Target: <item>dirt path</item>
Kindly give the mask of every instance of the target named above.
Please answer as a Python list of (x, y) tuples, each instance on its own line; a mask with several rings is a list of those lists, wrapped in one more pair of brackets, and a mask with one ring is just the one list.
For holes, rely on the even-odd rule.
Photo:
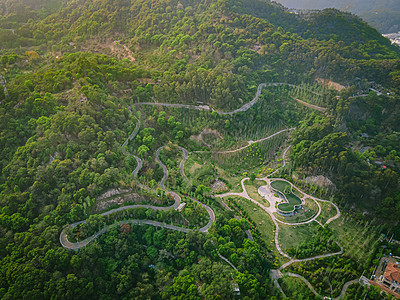
[(123, 44), (118, 41), (113, 41), (109, 46), (112, 52), (118, 55), (119, 54), (121, 54), (123, 58), (125, 58), (131, 61), (131, 62), (135, 62), (136, 60), (133, 56), (132, 52), (131, 51), (127, 46)]

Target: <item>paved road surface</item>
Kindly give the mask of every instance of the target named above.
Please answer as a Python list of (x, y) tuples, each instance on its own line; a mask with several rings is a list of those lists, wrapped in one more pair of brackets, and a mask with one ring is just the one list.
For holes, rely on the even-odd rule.
[[(286, 85), (292, 87), (297, 87), (303, 89), (302, 87), (287, 83), (263, 83), (258, 86), (256, 94), (254, 98), (249, 102), (245, 104), (241, 107), (235, 110), (229, 112), (225, 112), (220, 110), (215, 110), (218, 114), (223, 115), (231, 115), (241, 112), (245, 112), (257, 103), (263, 87), (276, 86), (281, 86)], [(199, 106), (194, 105), (180, 104), (166, 103), (146, 102), (134, 103), (133, 106), (147, 105), (158, 106), (170, 107), (183, 108), (199, 110), (210, 110), (210, 107), (207, 105), (197, 105)], [(310, 92), (318, 95), (322, 95), (315, 92), (310, 91)]]
[(287, 128), (289, 129), (284, 129), (277, 132), (271, 135), (261, 139), (254, 141), (248, 141), (248, 145), (232, 150), (220, 151), (193, 151), (193, 153), (208, 153), (208, 152), (220, 154), (230, 153), (234, 153), (245, 149), (249, 147), (251, 145), (255, 143), (258, 143), (272, 138), (282, 133), (294, 130), (296, 128)]
[(191, 184), (189, 180), (185, 174), (184, 171), (184, 165), (187, 160), (189, 155), (188, 151), (184, 148), (180, 146), (176, 146), (183, 152), (184, 156), (181, 162), (180, 163), (180, 173), (184, 180), (190, 184)]
[(156, 156), (156, 162), (159, 163), (162, 168), (164, 172), (163, 178), (162, 178), (160, 183), (160, 187), (164, 189), (165, 187), (165, 181), (167, 180), (168, 176), (168, 170), (166, 166), (161, 161), (159, 157), (160, 153), (161, 150), (165, 148), (165, 146), (163, 146), (161, 147), (156, 150), (155, 158)]
[(137, 164), (137, 166), (132, 173), (133, 176), (136, 176), (139, 172), (143, 165), (143, 161), (138, 157), (139, 156), (133, 155), (137, 161), (138, 166)]
[[(312, 285), (307, 279), (300, 275), (295, 273), (288, 272), (283, 274), (285, 275), (298, 278), (302, 280), (317, 297), (324, 298), (324, 297), (317, 292)], [(351, 286), (351, 285), (359, 282), (359, 279), (356, 279), (346, 282), (342, 288), (341, 292), (339, 296), (335, 298), (332, 299), (334, 300), (338, 300), (343, 298), (349, 286)]]
[[(92, 236), (82, 241), (74, 243), (68, 241), (67, 234), (65, 229), (61, 232), (59, 240), (63, 247), (70, 250), (77, 250), (85, 246), (100, 235), (105, 232), (114, 227), (125, 223), (144, 224), (185, 232), (193, 231), (190, 229), (151, 220), (142, 220), (132, 219), (134, 220), (122, 221), (106, 226)], [(181, 197), (175, 192), (166, 190), (174, 199), (175, 201), (173, 205), (167, 207), (163, 207), (148, 205), (132, 205), (120, 207), (110, 210), (99, 215), (103, 216), (109, 215), (117, 212), (135, 208), (143, 208), (166, 211), (170, 209), (177, 209), (181, 202)], [(205, 208), (209, 215), (209, 222), (203, 227), (198, 230), (201, 232), (207, 232), (215, 221), (215, 215), (213, 210), (208, 206), (193, 198), (190, 198), (194, 201), (201, 204)], [(156, 150), (156, 161), (160, 164), (164, 171), (164, 175), (159, 186), (165, 190), (165, 186), (164, 184), (168, 176), (168, 169), (161, 161), (159, 158), (160, 151), (166, 146), (163, 146)], [(138, 162), (138, 167), (131, 173), (136, 175), (142, 166), (142, 160), (136, 156), (135, 157)], [(82, 224), (86, 223), (86, 219), (69, 225), (70, 229)], [(180, 147), (184, 154), (185, 159), (187, 153), (186, 149)], [(139, 186), (145, 189), (149, 189), (149, 188), (140, 183)]]

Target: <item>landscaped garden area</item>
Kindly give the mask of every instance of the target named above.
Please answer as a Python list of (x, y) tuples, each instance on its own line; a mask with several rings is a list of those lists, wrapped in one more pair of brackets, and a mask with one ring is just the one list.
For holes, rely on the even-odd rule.
[(283, 215), (276, 212), (274, 212), (274, 215), (278, 220), (289, 223), (294, 223), (303, 222), (307, 221), (315, 216), (318, 212), (318, 207), (317, 203), (313, 200), (309, 198), (306, 198), (304, 204), (301, 209), (297, 209), (294, 215)]
[(302, 202), (300, 198), (292, 192), (292, 187), (290, 183), (281, 180), (278, 180), (271, 182), (271, 187), (276, 190), (280, 192), (286, 199), (288, 202), (284, 203), (280, 203), (277, 208), (281, 211), (286, 212), (290, 212), (294, 210), (296, 205), (301, 205)]

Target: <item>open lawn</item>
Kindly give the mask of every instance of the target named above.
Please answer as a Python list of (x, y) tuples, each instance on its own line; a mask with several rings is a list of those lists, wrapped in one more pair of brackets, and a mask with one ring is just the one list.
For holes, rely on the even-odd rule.
[(287, 249), (292, 247), (296, 247), (298, 245), (303, 241), (312, 240), (313, 237), (317, 232), (318, 227), (321, 227), (315, 221), (310, 223), (301, 225), (291, 226), (292, 225), (279, 224), (280, 231), (279, 234), (279, 238), (280, 244), (283, 249)]
[(269, 207), (270, 205), (269, 201), (265, 200), (267, 199), (262, 198), (258, 192), (258, 188), (261, 186), (265, 185), (266, 184), (262, 181), (254, 181), (246, 180), (244, 183), (245, 187), (247, 192), (250, 197), (266, 207)]
[(286, 198), (287, 199), (289, 203), (282, 203), (278, 204), (277, 208), (285, 212), (290, 212), (294, 210), (294, 206), (299, 205), (302, 203), (301, 199), (296, 196), (293, 194), (285, 194)]
[(267, 245), (271, 244), (271, 248), (274, 248), (273, 242), (274, 240), (274, 233), (275, 227), (269, 215), (258, 206), (255, 204), (244, 198), (236, 196), (232, 197), (237, 202), (256, 224), (267, 244)]
[(193, 155), (189, 155), (189, 157), (185, 163), (184, 170), (186, 176), (191, 179), (196, 172), (196, 171), (202, 167), (203, 162), (198, 159), (194, 156)]

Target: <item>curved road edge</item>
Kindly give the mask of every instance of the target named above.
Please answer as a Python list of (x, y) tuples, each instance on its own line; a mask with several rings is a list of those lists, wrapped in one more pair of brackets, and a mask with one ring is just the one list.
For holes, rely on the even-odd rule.
[[(324, 297), (317, 292), (309, 281), (301, 275), (295, 273), (287, 272), (282, 275), (286, 275), (291, 277), (295, 277), (301, 279), (316, 296), (324, 299)], [(359, 282), (359, 279), (355, 279), (347, 282), (343, 285), (341, 292), (339, 296), (335, 298), (332, 299), (334, 300), (338, 300), (343, 298), (347, 290), (351, 285)]]
[[(224, 115), (228, 115), (232, 116), (234, 114), (241, 112), (245, 112), (257, 103), (261, 94), (263, 87), (280, 86), (286, 85), (290, 87), (295, 87), (306, 90), (303, 87), (292, 84), (279, 82), (273, 83), (262, 83), (258, 85), (257, 91), (254, 98), (249, 102), (245, 104), (239, 108), (229, 112), (224, 112), (220, 110), (214, 110), (217, 114)], [(134, 106), (144, 105), (159, 106), (170, 107), (183, 108), (199, 110), (208, 110), (213, 109), (206, 105), (201, 105), (195, 106), (197, 105), (183, 104), (165, 103), (147, 102), (141, 102), (131, 105)], [(322, 95), (321, 94), (311, 91), (310, 92), (318, 95)]]
[(191, 184), (189, 179), (187, 177), (184, 172), (184, 167), (185, 163), (187, 160), (189, 156), (189, 152), (184, 148), (180, 146), (178, 146), (176, 147), (182, 151), (184, 156), (183, 157), (182, 161), (180, 163), (180, 173), (183, 178), (187, 183)]

